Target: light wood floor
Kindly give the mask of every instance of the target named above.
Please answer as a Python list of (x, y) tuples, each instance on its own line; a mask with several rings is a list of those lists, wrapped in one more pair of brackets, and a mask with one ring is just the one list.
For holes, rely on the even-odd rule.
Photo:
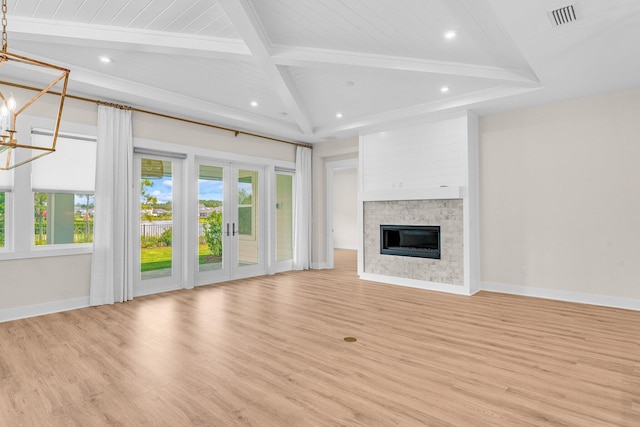
[[(336, 251), (336, 270), (286, 273), (146, 297), (124, 304), (85, 309), (0, 324), (0, 425), (69, 426), (119, 425), (302, 426), (566, 426), (640, 426), (640, 312), (629, 311), (482, 292), (470, 298), (362, 281), (355, 274), (355, 252)], [(358, 342), (344, 342), (346, 336), (356, 337)]]

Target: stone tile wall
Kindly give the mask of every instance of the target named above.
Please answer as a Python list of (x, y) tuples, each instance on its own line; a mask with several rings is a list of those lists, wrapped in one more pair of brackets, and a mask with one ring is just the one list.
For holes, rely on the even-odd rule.
[[(462, 286), (464, 282), (464, 270), (463, 199), (443, 199), (441, 200), (417, 200), (364, 202), (364, 272), (382, 275)], [(380, 254), (380, 224), (415, 225), (441, 226), (441, 259), (432, 259)]]

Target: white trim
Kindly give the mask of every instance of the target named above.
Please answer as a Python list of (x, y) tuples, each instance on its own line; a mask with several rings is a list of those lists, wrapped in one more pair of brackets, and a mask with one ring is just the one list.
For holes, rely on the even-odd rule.
[(388, 284), (429, 290), (469, 296), (474, 294), (469, 292), (468, 287), (461, 285), (454, 285), (435, 282), (389, 276), (367, 273), (360, 273), (359, 276), (361, 280), (373, 281)]
[(286, 260), (282, 261), (275, 261), (271, 269), (267, 274), (272, 275), (270, 274), (275, 274), (283, 272), (291, 271), (293, 269), (293, 265), (292, 260)]
[(32, 250), (28, 252), (0, 251), (0, 261), (10, 260), (37, 258), (80, 255), (87, 254), (92, 254), (93, 250), (93, 244), (89, 243), (85, 244), (67, 244), (53, 245), (33, 246)]
[[(538, 84), (539, 80), (533, 71), (526, 69), (497, 67), (493, 66), (469, 64), (419, 58), (412, 58), (379, 54), (319, 48), (291, 46), (275, 43), (270, 46), (272, 54), (271, 58), (279, 65), (302, 67), (312, 66), (319, 63), (326, 67), (346, 65), (355, 66), (365, 66), (373, 68), (388, 69), (427, 73), (445, 74), (475, 78), (496, 79), (525, 84)], [(26, 22), (30, 18), (22, 18)]]
[(67, 311), (72, 310), (89, 307), (89, 296), (63, 300), (62, 300), (39, 304), (4, 309), (0, 309), (0, 322), (5, 322), (20, 319)]
[(178, 152), (161, 151), (147, 148), (139, 147), (134, 147), (133, 152), (135, 154), (148, 155), (166, 157), (170, 158), (183, 160), (187, 159), (187, 154)]
[[(133, 296), (136, 297), (165, 292), (185, 288), (192, 288), (191, 284), (184, 282), (184, 270), (187, 265), (184, 261), (185, 251), (183, 247), (186, 242), (183, 235), (187, 221), (182, 220), (188, 213), (188, 207), (185, 203), (188, 199), (188, 195), (185, 189), (187, 184), (183, 181), (185, 177), (186, 159), (139, 153), (135, 153), (132, 158), (134, 163), (133, 168), (133, 190), (131, 196), (129, 218), (131, 224), (134, 253), (128, 256), (133, 265), (134, 272), (133, 285)], [(172, 253), (171, 276), (143, 279), (139, 271), (141, 259), (140, 247), (141, 243), (140, 234), (141, 225), (140, 204), (140, 178), (142, 173), (140, 160), (144, 158), (150, 158), (171, 162), (172, 187), (173, 189), (171, 202), (173, 207), (172, 214)]]
[[(5, 200), (12, 204), (6, 206), (5, 231), (5, 247), (0, 249), (0, 260), (12, 260), (47, 257), (86, 254), (93, 253), (93, 244), (58, 244), (35, 246), (33, 242), (33, 191), (31, 187), (31, 162), (18, 168), (14, 169), (14, 185), (11, 194)], [(55, 121), (47, 118), (24, 115), (17, 124), (19, 134), (30, 136), (33, 129), (42, 132), (55, 127)], [(73, 135), (72, 137), (92, 138), (98, 133), (95, 126), (63, 121), (60, 125), (59, 134)], [(21, 152), (15, 155), (26, 155)]]
[(555, 300), (617, 308), (640, 311), (640, 299), (636, 299), (594, 294), (581, 292), (552, 289), (488, 282), (482, 282), (482, 290), (486, 291), (548, 299)]
[[(97, 142), (97, 136), (59, 131), (57, 135), (58, 137), (77, 140), (86, 141)], [(45, 128), (39, 128), (31, 127), (31, 134), (41, 135), (46, 136), (50, 136), (52, 137), (54, 133), (53, 130)]]
[(291, 259), (277, 261), (277, 210), (276, 206), (277, 198), (277, 175), (285, 175), (290, 176), (292, 181), (291, 194), (293, 201), (295, 180), (295, 170), (269, 166), (266, 176), (269, 182), (268, 186), (269, 190), (267, 195), (269, 196), (268, 208), (268, 213), (269, 217), (267, 221), (269, 231), (268, 246), (267, 252), (268, 256), (267, 274), (274, 274), (287, 271), (293, 270), (293, 246)]
[(191, 154), (194, 157), (196, 162), (204, 159), (206, 161), (215, 160), (221, 162), (241, 163), (262, 166), (268, 166), (272, 165), (276, 168), (290, 169), (295, 168), (295, 162), (243, 154), (224, 151), (207, 149), (207, 148), (188, 146), (161, 141), (136, 137), (134, 136), (133, 143), (134, 149), (143, 150), (147, 149), (157, 151), (161, 151), (175, 153), (186, 154), (188, 159)]
[(364, 203), (363, 199), (364, 187), (364, 177), (363, 179), (364, 163), (365, 137), (361, 134), (358, 144), (359, 148), (358, 151), (359, 155), (358, 160), (358, 181), (357, 185), (358, 201), (357, 223), (358, 233), (357, 269), (357, 273), (360, 277), (364, 272)]
[(138, 288), (134, 290), (134, 296), (135, 298), (139, 297), (175, 291), (183, 289), (182, 284), (168, 284), (166, 285), (159, 285), (153, 286), (153, 285), (146, 287), (142, 286), (138, 286)]
[(318, 270), (328, 269), (332, 269), (333, 267), (333, 265), (330, 266), (327, 262), (312, 262), (311, 265), (311, 269)]
[(480, 218), (479, 159), (479, 124), (477, 116), (471, 112), (467, 112), (467, 147), (465, 151), (466, 161), (466, 187), (462, 189), (463, 201), (464, 267), (464, 280), (472, 295), (478, 291), (480, 286)]
[(358, 245), (334, 245), (334, 249), (341, 249), (354, 250), (358, 250)]
[(400, 201), (405, 200), (458, 199), (463, 198), (464, 192), (462, 186), (442, 186), (444, 187), (421, 188), (403, 188), (405, 189), (396, 188), (388, 190), (374, 190), (363, 192), (361, 199), (363, 201)]
[(326, 211), (325, 213), (326, 217), (326, 233), (325, 237), (326, 247), (326, 268), (332, 269), (334, 265), (334, 257), (333, 253), (334, 249), (333, 234), (333, 183), (334, 173), (339, 170), (343, 170), (356, 169), (357, 174), (359, 166), (359, 160), (357, 156), (349, 159), (327, 162), (325, 165), (325, 189), (326, 201), (325, 199)]

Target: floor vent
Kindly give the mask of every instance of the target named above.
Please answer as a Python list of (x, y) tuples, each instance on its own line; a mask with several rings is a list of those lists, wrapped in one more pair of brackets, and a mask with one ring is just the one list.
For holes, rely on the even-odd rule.
[(579, 19), (580, 15), (576, 4), (572, 4), (564, 7), (548, 11), (547, 13), (552, 24), (557, 27), (563, 25), (570, 23)]

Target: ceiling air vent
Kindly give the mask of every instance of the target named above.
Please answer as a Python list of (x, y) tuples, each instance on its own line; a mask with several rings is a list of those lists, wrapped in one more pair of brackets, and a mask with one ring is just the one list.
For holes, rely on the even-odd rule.
[(578, 11), (577, 4), (574, 4), (552, 10), (548, 11), (547, 13), (552, 24), (557, 27), (563, 25), (570, 23), (577, 20), (581, 17)]

